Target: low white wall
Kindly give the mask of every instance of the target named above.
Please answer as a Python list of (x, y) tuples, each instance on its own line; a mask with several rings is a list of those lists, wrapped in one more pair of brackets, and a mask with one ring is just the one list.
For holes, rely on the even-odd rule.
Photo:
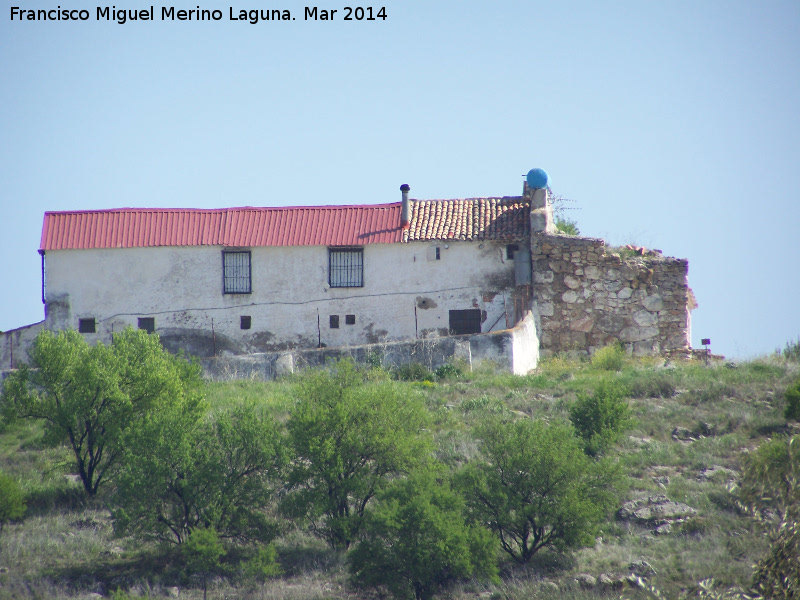
[(211, 380), (252, 379), (270, 379), (307, 368), (321, 367), (333, 360), (351, 358), (359, 363), (378, 363), (387, 368), (415, 362), (434, 370), (440, 366), (456, 361), (466, 363), (469, 369), (488, 361), (498, 368), (519, 375), (529, 374), (536, 367), (538, 359), (538, 339), (533, 317), (530, 312), (515, 328), (484, 334), (467, 335), (318, 349), (300, 349), (277, 353), (265, 353), (207, 358), (199, 360), (206, 374)]
[(512, 347), (511, 354), (512, 358), (511, 371), (517, 375), (524, 375), (536, 368), (539, 358), (539, 341), (533, 312), (529, 311), (520, 323), (517, 324), (512, 331)]
[(28, 351), (33, 341), (38, 334), (45, 326), (45, 321), (37, 323), (0, 333), (0, 370), (17, 368), (20, 364), (29, 362)]

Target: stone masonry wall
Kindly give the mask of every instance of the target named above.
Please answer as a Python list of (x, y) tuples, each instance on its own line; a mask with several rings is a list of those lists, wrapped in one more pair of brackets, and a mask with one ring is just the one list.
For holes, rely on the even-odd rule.
[(650, 251), (641, 256), (623, 259), (605, 251), (605, 243), (601, 239), (534, 233), (531, 240), (534, 308), (539, 317), (538, 327), (543, 355), (554, 352), (576, 350), (591, 352), (619, 340), (628, 352), (637, 355), (661, 353), (684, 353), (690, 350), (690, 312), (693, 307), (693, 297), (687, 283), (688, 260), (663, 257), (659, 252)]

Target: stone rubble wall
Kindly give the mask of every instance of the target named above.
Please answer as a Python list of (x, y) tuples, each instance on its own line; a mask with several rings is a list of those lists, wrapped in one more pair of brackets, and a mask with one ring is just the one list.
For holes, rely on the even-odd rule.
[(687, 281), (688, 260), (664, 257), (655, 252), (624, 259), (605, 251), (605, 242), (601, 239), (534, 233), (531, 239), (531, 253), (533, 276), (533, 306), (537, 314), (542, 356), (556, 352), (577, 350), (591, 352), (617, 341), (621, 342), (627, 351), (635, 355), (685, 353), (690, 352), (690, 311), (693, 306), (693, 297)]

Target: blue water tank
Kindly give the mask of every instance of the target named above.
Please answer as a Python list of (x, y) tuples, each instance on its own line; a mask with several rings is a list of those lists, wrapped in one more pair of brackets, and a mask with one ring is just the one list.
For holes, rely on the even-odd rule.
[(534, 168), (529, 171), (526, 177), (529, 188), (534, 189), (542, 189), (547, 187), (548, 183), (548, 174), (542, 168)]

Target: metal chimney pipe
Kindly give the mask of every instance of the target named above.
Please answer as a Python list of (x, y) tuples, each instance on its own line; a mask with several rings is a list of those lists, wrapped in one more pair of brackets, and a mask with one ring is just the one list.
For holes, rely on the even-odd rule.
[(401, 220), (401, 229), (409, 229), (410, 225), (410, 211), (408, 194), (410, 190), (410, 186), (407, 184), (403, 184), (400, 188), (402, 195)]

